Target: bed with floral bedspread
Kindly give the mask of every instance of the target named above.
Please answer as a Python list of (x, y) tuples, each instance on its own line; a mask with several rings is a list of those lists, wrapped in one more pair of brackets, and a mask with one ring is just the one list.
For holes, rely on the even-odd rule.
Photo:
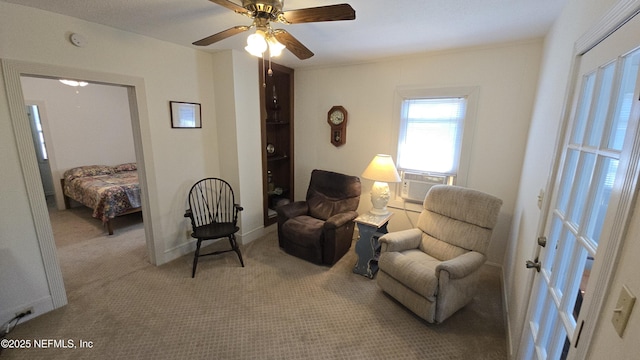
[(110, 235), (114, 234), (110, 220), (120, 215), (141, 211), (140, 190), (136, 163), (128, 163), (115, 166), (93, 165), (76, 167), (66, 171), (61, 181), (65, 200), (65, 207), (70, 208), (69, 198), (93, 209), (93, 217), (99, 219), (106, 225)]

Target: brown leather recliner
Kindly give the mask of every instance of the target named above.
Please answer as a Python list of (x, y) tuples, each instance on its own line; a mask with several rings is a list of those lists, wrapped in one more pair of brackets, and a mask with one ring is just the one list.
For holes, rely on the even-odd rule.
[(278, 232), (279, 246), (288, 253), (295, 256), (317, 264), (333, 265), (350, 249), (354, 230), (354, 219), (359, 215), (356, 211), (359, 203), (361, 191), (361, 183), (358, 177), (322, 170), (312, 170), (311, 178), (305, 201), (299, 201), (284, 205), (277, 208), (278, 218)]

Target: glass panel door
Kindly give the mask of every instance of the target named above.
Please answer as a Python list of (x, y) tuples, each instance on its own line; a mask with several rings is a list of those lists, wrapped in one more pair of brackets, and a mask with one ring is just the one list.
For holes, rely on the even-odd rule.
[(541, 272), (535, 279), (519, 357), (523, 359), (565, 359), (570, 349), (570, 344), (576, 330), (576, 325), (591, 273), (591, 267), (598, 253), (602, 228), (624, 144), (624, 138), (633, 104), (633, 95), (637, 85), (640, 50), (637, 49), (605, 61), (597, 60), (602, 54), (592, 55), (591, 51), (582, 57), (577, 98), (570, 121), (567, 138), (563, 145), (558, 176), (552, 198), (552, 205), (547, 222), (547, 243), (540, 253)]

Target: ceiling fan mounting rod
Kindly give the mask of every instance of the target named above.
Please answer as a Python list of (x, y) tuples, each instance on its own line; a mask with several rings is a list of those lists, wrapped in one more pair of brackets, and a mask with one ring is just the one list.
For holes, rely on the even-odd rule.
[(269, 23), (269, 19), (261, 17), (256, 17), (253, 22), (252, 27), (254, 27), (259, 30), (261, 30), (265, 32), (270, 32), (271, 28)]

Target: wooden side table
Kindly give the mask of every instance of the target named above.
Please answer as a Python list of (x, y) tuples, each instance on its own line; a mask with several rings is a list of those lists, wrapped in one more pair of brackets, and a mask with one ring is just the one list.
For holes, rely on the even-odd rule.
[(378, 259), (379, 253), (378, 238), (388, 232), (387, 225), (392, 213), (385, 215), (375, 215), (368, 213), (359, 216), (354, 220), (358, 227), (359, 233), (359, 237), (356, 243), (355, 250), (358, 260), (353, 270), (354, 273), (366, 276), (372, 279), (375, 275), (378, 269)]

